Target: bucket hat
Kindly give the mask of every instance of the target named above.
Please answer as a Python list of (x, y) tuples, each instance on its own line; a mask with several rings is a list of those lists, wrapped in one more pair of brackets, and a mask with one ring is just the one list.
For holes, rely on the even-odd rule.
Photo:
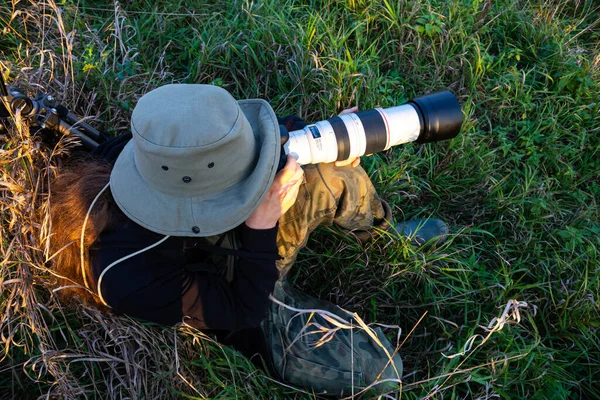
[(210, 85), (188, 84), (173, 84), (160, 87), (142, 96), (135, 107), (131, 119), (132, 140), (126, 145), (116, 161), (110, 176), (110, 189), (117, 205), (130, 219), (149, 230), (166, 235), (179, 236), (211, 236), (225, 232), (243, 223), (257, 207), (270, 187), (277, 169), (281, 145), (278, 120), (267, 101), (256, 99), (236, 101), (225, 89)]

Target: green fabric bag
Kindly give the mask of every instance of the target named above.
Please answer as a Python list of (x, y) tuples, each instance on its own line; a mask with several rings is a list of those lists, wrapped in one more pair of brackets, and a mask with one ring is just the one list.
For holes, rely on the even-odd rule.
[[(360, 327), (351, 316), (332, 304), (312, 297), (292, 288), (284, 281), (278, 281), (272, 296), (279, 302), (272, 302), (268, 315), (262, 324), (266, 345), (271, 357), (272, 366), (282, 379), (290, 384), (322, 394), (341, 396), (356, 395), (375, 382), (376, 383), (363, 393), (370, 396), (386, 393), (397, 393), (401, 389), (402, 361), (379, 327), (371, 330), (381, 344), (381, 346)], [(302, 310), (319, 309), (332, 314), (291, 311), (289, 307)]]

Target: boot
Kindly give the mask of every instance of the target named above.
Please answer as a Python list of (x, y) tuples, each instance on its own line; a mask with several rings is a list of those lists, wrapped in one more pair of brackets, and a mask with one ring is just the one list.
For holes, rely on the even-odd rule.
[(412, 245), (419, 247), (423, 246), (428, 249), (431, 246), (436, 247), (442, 244), (446, 240), (449, 230), (447, 225), (442, 220), (430, 218), (431, 219), (415, 219), (395, 224), (395, 230), (401, 235), (410, 240)]
[[(385, 215), (383, 219), (375, 221), (374, 228), (380, 231), (395, 232), (404, 237), (410, 240), (412, 245), (416, 247), (423, 247), (425, 250), (431, 246), (439, 246), (446, 240), (449, 230), (447, 225), (442, 221), (438, 219), (417, 219), (396, 223), (394, 221), (391, 208), (387, 202), (382, 200), (381, 202), (384, 209)], [(353, 232), (364, 245), (374, 238), (375, 230), (370, 231), (355, 231)]]

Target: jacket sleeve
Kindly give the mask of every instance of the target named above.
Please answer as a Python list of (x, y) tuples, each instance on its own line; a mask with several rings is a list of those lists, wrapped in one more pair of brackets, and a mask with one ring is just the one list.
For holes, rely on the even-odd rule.
[[(115, 311), (153, 322), (170, 325), (183, 321), (199, 329), (208, 329), (231, 330), (257, 326), (265, 316), (269, 303), (268, 297), (271, 292), (278, 277), (278, 273), (275, 263), (277, 252), (276, 241), (277, 227), (266, 230), (254, 230), (244, 225), (241, 229), (241, 249), (264, 257), (246, 257), (240, 258), (235, 271), (234, 280), (230, 283), (219, 274), (191, 271), (186, 268), (178, 254), (181, 250), (160, 251), (152, 249), (117, 264), (103, 277), (102, 292), (106, 301)], [(98, 271), (120, 256), (115, 254), (115, 249), (124, 254), (130, 254), (134, 251), (123, 244), (128, 240), (122, 234), (117, 233), (113, 247), (105, 237), (103, 244), (91, 255), (94, 270)]]

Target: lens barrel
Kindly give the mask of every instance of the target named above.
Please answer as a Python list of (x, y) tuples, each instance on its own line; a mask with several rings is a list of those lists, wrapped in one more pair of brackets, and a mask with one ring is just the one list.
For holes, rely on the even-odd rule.
[(300, 165), (340, 161), (386, 150), (393, 146), (411, 142), (425, 143), (451, 139), (457, 136), (462, 126), (462, 112), (457, 99), (452, 92), (444, 91), (414, 98), (406, 104), (384, 109), (380, 108), (342, 115), (326, 120), (310, 124), (300, 130), (289, 132), (289, 139), (283, 144), (285, 154), (293, 154)]
[(421, 121), (421, 128), (417, 143), (425, 143), (434, 142), (451, 139), (457, 136), (462, 126), (462, 113), (460, 105), (454, 94), (449, 91), (443, 91), (414, 98), (407, 103), (411, 105), (416, 109)]

